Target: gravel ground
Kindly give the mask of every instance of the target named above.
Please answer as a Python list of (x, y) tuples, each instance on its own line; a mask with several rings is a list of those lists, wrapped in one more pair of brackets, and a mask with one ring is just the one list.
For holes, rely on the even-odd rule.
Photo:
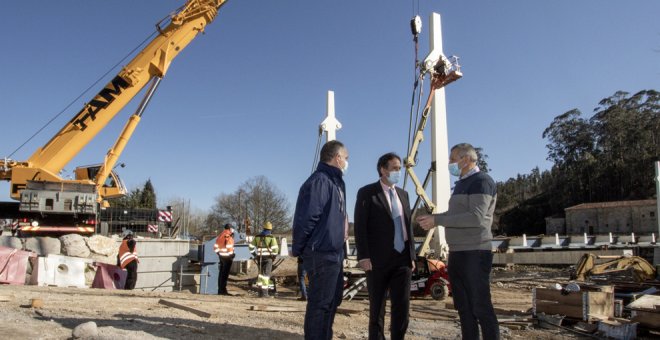
[[(70, 339), (75, 326), (93, 320), (98, 327), (97, 339), (184, 339), (192, 337), (196, 339), (302, 339), (305, 302), (297, 301), (295, 295), (295, 287), (278, 287), (278, 296), (273, 299), (258, 299), (243, 281), (234, 281), (228, 289), (237, 296), (220, 296), (200, 295), (182, 292), (166, 292), (122, 291), (72, 288), (0, 285), (0, 297), (7, 301), (0, 302), (0, 333), (3, 339)], [(460, 326), (445, 305), (451, 303), (451, 297), (441, 302), (427, 298), (411, 300), (411, 319), (407, 339), (460, 339)], [(337, 315), (334, 324), (335, 339), (367, 339), (368, 304), (366, 300), (344, 302), (341, 307), (355, 312)], [(492, 290), (495, 307), (508, 310), (527, 311), (531, 306), (531, 288), (509, 284), (493, 284)], [(502, 339), (574, 339), (579, 337), (564, 331), (548, 330), (532, 326), (517, 331), (501, 326)], [(210, 313), (210, 317), (199, 316), (191, 312), (166, 306), (158, 302), (162, 299)], [(264, 304), (297, 310), (282, 312), (267, 312), (250, 310), (251, 306)], [(31, 307), (31, 299), (40, 299), (44, 302), (41, 308)]]

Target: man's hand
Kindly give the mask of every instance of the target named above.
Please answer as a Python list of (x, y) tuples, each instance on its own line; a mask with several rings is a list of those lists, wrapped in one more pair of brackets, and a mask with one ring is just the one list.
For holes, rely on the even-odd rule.
[(363, 259), (358, 262), (358, 266), (366, 272), (372, 270), (372, 265), (370, 259)]
[(414, 272), (416, 268), (416, 266), (415, 261), (411, 261), (412, 263), (412, 271)]
[(425, 230), (429, 230), (435, 227), (436, 227), (434, 215), (424, 215), (416, 218), (417, 223)]

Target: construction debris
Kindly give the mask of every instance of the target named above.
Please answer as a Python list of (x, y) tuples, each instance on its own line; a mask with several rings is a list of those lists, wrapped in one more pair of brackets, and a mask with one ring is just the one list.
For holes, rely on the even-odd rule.
[(604, 315), (609, 317), (613, 317), (614, 296), (611, 287), (602, 287), (602, 291), (582, 291), (573, 293), (555, 289), (537, 288), (533, 288), (533, 314), (543, 313), (551, 315), (558, 314), (577, 319), (588, 321), (591, 314)]
[(653, 329), (660, 330), (660, 296), (654, 295), (645, 295), (636, 300), (626, 307), (631, 310), (631, 321), (638, 322), (641, 326)]

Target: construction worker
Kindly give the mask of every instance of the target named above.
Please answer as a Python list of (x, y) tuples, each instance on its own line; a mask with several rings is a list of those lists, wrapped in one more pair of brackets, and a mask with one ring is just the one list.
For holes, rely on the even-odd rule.
[(225, 223), (223, 232), (218, 236), (214, 246), (214, 250), (219, 257), (218, 295), (224, 295), (231, 296), (227, 290), (227, 283), (230, 270), (235, 256), (234, 249), (234, 232), (235, 223)]
[(127, 276), (124, 289), (131, 290), (135, 288), (137, 277), (137, 269), (139, 260), (136, 248), (136, 243), (132, 230), (125, 230), (123, 234), (124, 237), (120, 246), (117, 258), (118, 266), (127, 270)]
[(259, 289), (259, 297), (269, 297), (268, 290), (275, 288), (270, 276), (272, 269), (273, 260), (279, 252), (279, 247), (276, 238), (272, 234), (272, 223), (268, 221), (264, 224), (262, 232), (254, 237), (249, 247), (250, 250), (256, 258), (259, 269), (259, 273), (256, 284)]

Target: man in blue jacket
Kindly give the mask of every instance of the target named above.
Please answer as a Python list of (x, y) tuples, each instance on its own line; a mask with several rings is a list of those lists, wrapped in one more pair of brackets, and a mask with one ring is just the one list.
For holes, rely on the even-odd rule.
[(332, 327), (336, 310), (342, 300), (343, 286), (343, 277), (344, 243), (348, 235), (348, 220), (346, 212), (345, 185), (342, 178), (348, 167), (348, 151), (342, 143), (336, 140), (325, 143), (320, 152), (320, 161), (316, 170), (300, 188), (293, 220), (293, 233), (292, 256), (302, 256), (304, 268), (308, 276), (309, 284), (308, 299), (304, 324), (305, 339), (323, 340), (332, 338)]

